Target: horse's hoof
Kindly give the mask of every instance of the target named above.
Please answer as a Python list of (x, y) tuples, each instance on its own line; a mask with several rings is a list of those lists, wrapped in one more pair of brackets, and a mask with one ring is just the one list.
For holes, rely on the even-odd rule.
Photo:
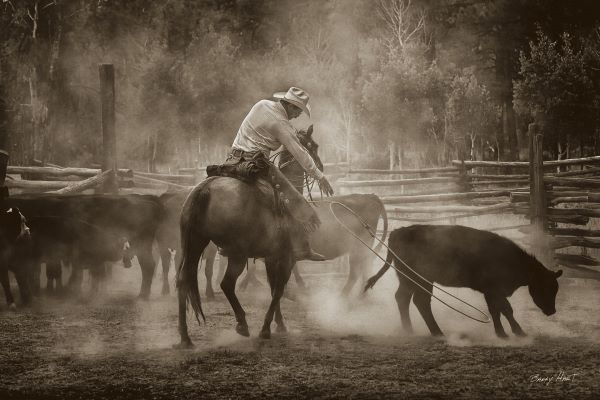
[(283, 324), (278, 324), (276, 327), (276, 332), (279, 333), (286, 333), (288, 332), (287, 327)]
[(519, 337), (527, 337), (527, 335), (524, 331), (520, 330), (516, 331), (515, 330), (514, 334)]
[(161, 295), (165, 296), (170, 294), (170, 290), (168, 286), (166, 286), (162, 288)]
[(141, 293), (138, 295), (138, 299), (141, 300), (145, 301), (149, 300), (149, 294), (145, 293)]
[(440, 331), (441, 332), (435, 332), (431, 334), (431, 337), (435, 340), (444, 340), (445, 338), (444, 334)]
[(236, 327), (236, 332), (242, 336), (247, 337), (251, 336), (250, 335), (249, 330), (247, 325), (242, 324), (238, 324)]
[(505, 340), (509, 338), (509, 336), (504, 332), (496, 332), (497, 336), (501, 339)]
[(261, 332), (259, 334), (259, 338), (264, 339), (269, 339), (271, 338), (271, 334), (270, 330), (261, 330)]
[(181, 350), (194, 348), (194, 344), (189, 339), (187, 340), (183, 340), (178, 344), (173, 345), (172, 347), (175, 349)]
[(12, 311), (16, 311), (17, 308), (15, 303), (13, 302), (14, 303), (10, 303), (8, 307), (8, 309)]

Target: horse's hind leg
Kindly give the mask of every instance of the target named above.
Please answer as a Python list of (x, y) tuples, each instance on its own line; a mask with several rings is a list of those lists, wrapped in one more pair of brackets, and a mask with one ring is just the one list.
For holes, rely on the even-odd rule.
[[(431, 295), (423, 290), (418, 289), (415, 293), (413, 299), (416, 306), (423, 318), (430, 331), (433, 336), (443, 336), (442, 332), (434, 318), (431, 308)], [(421, 285), (431, 293), (433, 289), (433, 285), (425, 283)]]
[(509, 323), (514, 334), (522, 337), (526, 336), (526, 334), (518, 323), (515, 319), (513, 315), (513, 310), (507, 298), (503, 297), (498, 297), (498, 304), (500, 312), (506, 317)]
[(243, 336), (249, 336), (249, 331), (245, 316), (245, 312), (242, 307), (235, 293), (235, 288), (237, 280), (244, 268), (246, 261), (246, 257), (234, 255), (230, 255), (228, 259), (228, 266), (224, 277), (221, 283), (221, 287), (235, 314), (237, 323), (236, 330), (237, 333)]
[[(270, 326), (276, 311), (280, 306), (280, 300), (284, 292), (285, 286), (289, 280), (294, 263), (291, 254), (286, 254), (279, 258), (266, 258), (265, 263), (269, 280), (272, 285), (272, 301), (266, 314), (263, 326), (259, 335), (261, 338), (266, 339), (270, 338), (271, 333)], [(280, 322), (284, 322), (282, 318)]]
[(487, 303), (497, 336), (501, 338), (507, 338), (508, 336), (505, 332), (500, 320), (501, 298), (503, 297), (489, 293), (485, 293), (484, 296)]

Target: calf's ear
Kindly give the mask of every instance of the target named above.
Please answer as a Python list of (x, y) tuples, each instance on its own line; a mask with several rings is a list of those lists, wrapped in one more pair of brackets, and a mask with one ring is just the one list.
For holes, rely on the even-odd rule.
[(313, 131), (313, 126), (312, 124), (308, 127), (307, 131), (307, 135), (310, 136), (312, 135)]
[(561, 276), (563, 272), (562, 270), (559, 270), (554, 273), (556, 278), (560, 277)]

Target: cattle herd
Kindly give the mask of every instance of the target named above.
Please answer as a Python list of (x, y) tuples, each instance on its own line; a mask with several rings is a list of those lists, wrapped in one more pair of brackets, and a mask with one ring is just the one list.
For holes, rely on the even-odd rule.
[[(46, 263), (47, 291), (79, 293), (82, 289), (83, 270), (88, 268), (91, 279), (91, 292), (97, 291), (106, 274), (106, 263), (121, 260), (127, 268), (136, 255), (143, 274), (139, 297), (145, 299), (149, 296), (156, 263), (153, 257), (153, 246), (157, 246), (162, 260), (163, 272), (162, 294), (169, 294), (168, 273), (173, 250), (179, 249), (180, 233), (179, 221), (181, 210), (189, 192), (183, 191), (160, 195), (17, 195), (5, 199), (0, 214), (0, 279), (9, 308), (15, 308), (15, 302), (9, 283), (9, 269), (15, 275), (22, 301), (24, 305), (40, 292), (41, 263)], [(440, 335), (441, 331), (433, 317), (430, 305), (434, 281), (446, 286), (469, 287), (484, 294), (496, 333), (500, 337), (506, 336), (499, 319), (501, 314), (507, 318), (515, 335), (525, 335), (515, 318), (507, 299), (519, 286), (528, 286), (534, 302), (547, 315), (554, 314), (559, 272), (552, 272), (509, 240), (492, 233), (458, 226), (420, 226), (395, 229), (390, 235), (387, 262), (377, 274), (368, 280), (366, 289), (372, 287), (389, 267), (394, 265), (401, 283), (396, 296), (403, 326), (408, 331), (412, 330), (407, 308), (412, 299), (433, 335)], [(331, 258), (348, 253), (357, 264), (370, 264), (368, 254), (358, 241), (345, 243), (343, 248), (321, 248), (331, 237), (340, 236), (332, 219), (325, 237), (316, 240), (322, 245), (315, 247)], [(345, 202), (358, 209), (363, 202), (371, 226), (382, 216), (387, 231), (387, 220), (382, 203), (375, 195), (351, 195)], [(63, 287), (62, 268), (71, 268), (67, 286)], [(354, 266), (345, 291), (353, 285), (358, 275)], [(205, 251), (213, 261), (217, 249), (213, 244)], [(211, 267), (207, 290), (209, 297), (214, 293), (210, 285)], [(322, 217), (327, 220), (327, 211), (324, 207)], [(349, 225), (353, 217), (348, 214), (346, 221)], [(181, 255), (175, 252), (176, 266)], [(359, 230), (362, 225), (354, 220)]]
[[(148, 298), (155, 267), (152, 251), (157, 232), (164, 221), (165, 207), (160, 198), (150, 195), (40, 195), (30, 196), (11, 196), (5, 200), (2, 229), (2, 251), (1, 270), (5, 295), (8, 303), (14, 307), (14, 302), (8, 282), (8, 269), (13, 272), (17, 280), (23, 303), (28, 303), (33, 295), (39, 294), (41, 263), (46, 263), (47, 291), (62, 291), (62, 266), (71, 267), (71, 273), (65, 290), (76, 292), (81, 290), (83, 269), (88, 269), (92, 279), (92, 291), (98, 290), (98, 286), (106, 274), (106, 262), (122, 260), (126, 267), (130, 266), (132, 257), (137, 256), (143, 274), (139, 297)], [(30, 230), (30, 234), (15, 234), (19, 223), (26, 225)], [(17, 221), (16, 212), (23, 217), (23, 222)]]

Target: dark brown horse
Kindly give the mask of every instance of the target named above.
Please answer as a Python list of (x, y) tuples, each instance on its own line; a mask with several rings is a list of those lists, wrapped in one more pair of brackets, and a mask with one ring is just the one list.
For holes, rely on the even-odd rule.
[[(228, 254), (228, 265), (221, 287), (233, 309), (237, 320), (236, 332), (247, 337), (249, 333), (244, 311), (235, 293), (235, 284), (245, 265), (248, 258), (264, 258), (269, 282), (272, 290), (272, 301), (266, 314), (260, 337), (265, 338), (270, 337), (270, 326), (294, 264), (290, 243), (287, 235), (282, 235), (280, 227), (280, 218), (272, 203), (272, 196), (267, 196), (255, 185), (249, 184), (233, 178), (223, 177), (210, 177), (194, 188), (186, 200), (181, 214), (181, 237), (182, 259), (177, 275), (179, 310), (179, 328), (181, 339), (180, 347), (188, 347), (192, 345), (188, 333), (186, 317), (186, 304), (188, 299), (196, 316), (203, 315), (197, 281), (198, 263), (203, 252), (211, 240)], [(278, 311), (277, 324), (281, 330), (286, 330)]]
[[(182, 211), (181, 230), (183, 260), (178, 271), (180, 346), (192, 345), (187, 332), (186, 311), (186, 298), (188, 298), (196, 315), (202, 314), (197, 278), (197, 264), (210, 241), (225, 249), (230, 258), (221, 286), (235, 313), (237, 322), (236, 331), (245, 337), (249, 334), (244, 311), (235, 294), (235, 284), (245, 265), (247, 258), (265, 258), (268, 280), (272, 290), (272, 301), (266, 316), (260, 337), (270, 337), (270, 325), (274, 316), (280, 332), (286, 330), (278, 303), (296, 261), (290, 255), (290, 245), (277, 228), (278, 220), (272, 209), (256, 187), (230, 178), (216, 178), (206, 180), (192, 191)], [(348, 292), (356, 282), (361, 266), (370, 264), (373, 254), (340, 226), (340, 221), (357, 236), (372, 247), (373, 239), (362, 224), (361, 220), (376, 228), (380, 217), (384, 220), (384, 241), (387, 235), (387, 217), (383, 203), (374, 195), (357, 194), (333, 197), (313, 203), (322, 224), (311, 237), (311, 247), (331, 260), (345, 254), (350, 254), (351, 273), (343, 291)], [(294, 161), (286, 158), (291, 156), (284, 151), (282, 155), (285, 165), (280, 164), (282, 171), (292, 178), (292, 183), (299, 182), (298, 175), (304, 177), (302, 168)], [(315, 160), (322, 167), (317, 151), (319, 146), (312, 140), (312, 126), (305, 132), (300, 132), (299, 139)], [(353, 213), (335, 203), (340, 203), (351, 209)]]

